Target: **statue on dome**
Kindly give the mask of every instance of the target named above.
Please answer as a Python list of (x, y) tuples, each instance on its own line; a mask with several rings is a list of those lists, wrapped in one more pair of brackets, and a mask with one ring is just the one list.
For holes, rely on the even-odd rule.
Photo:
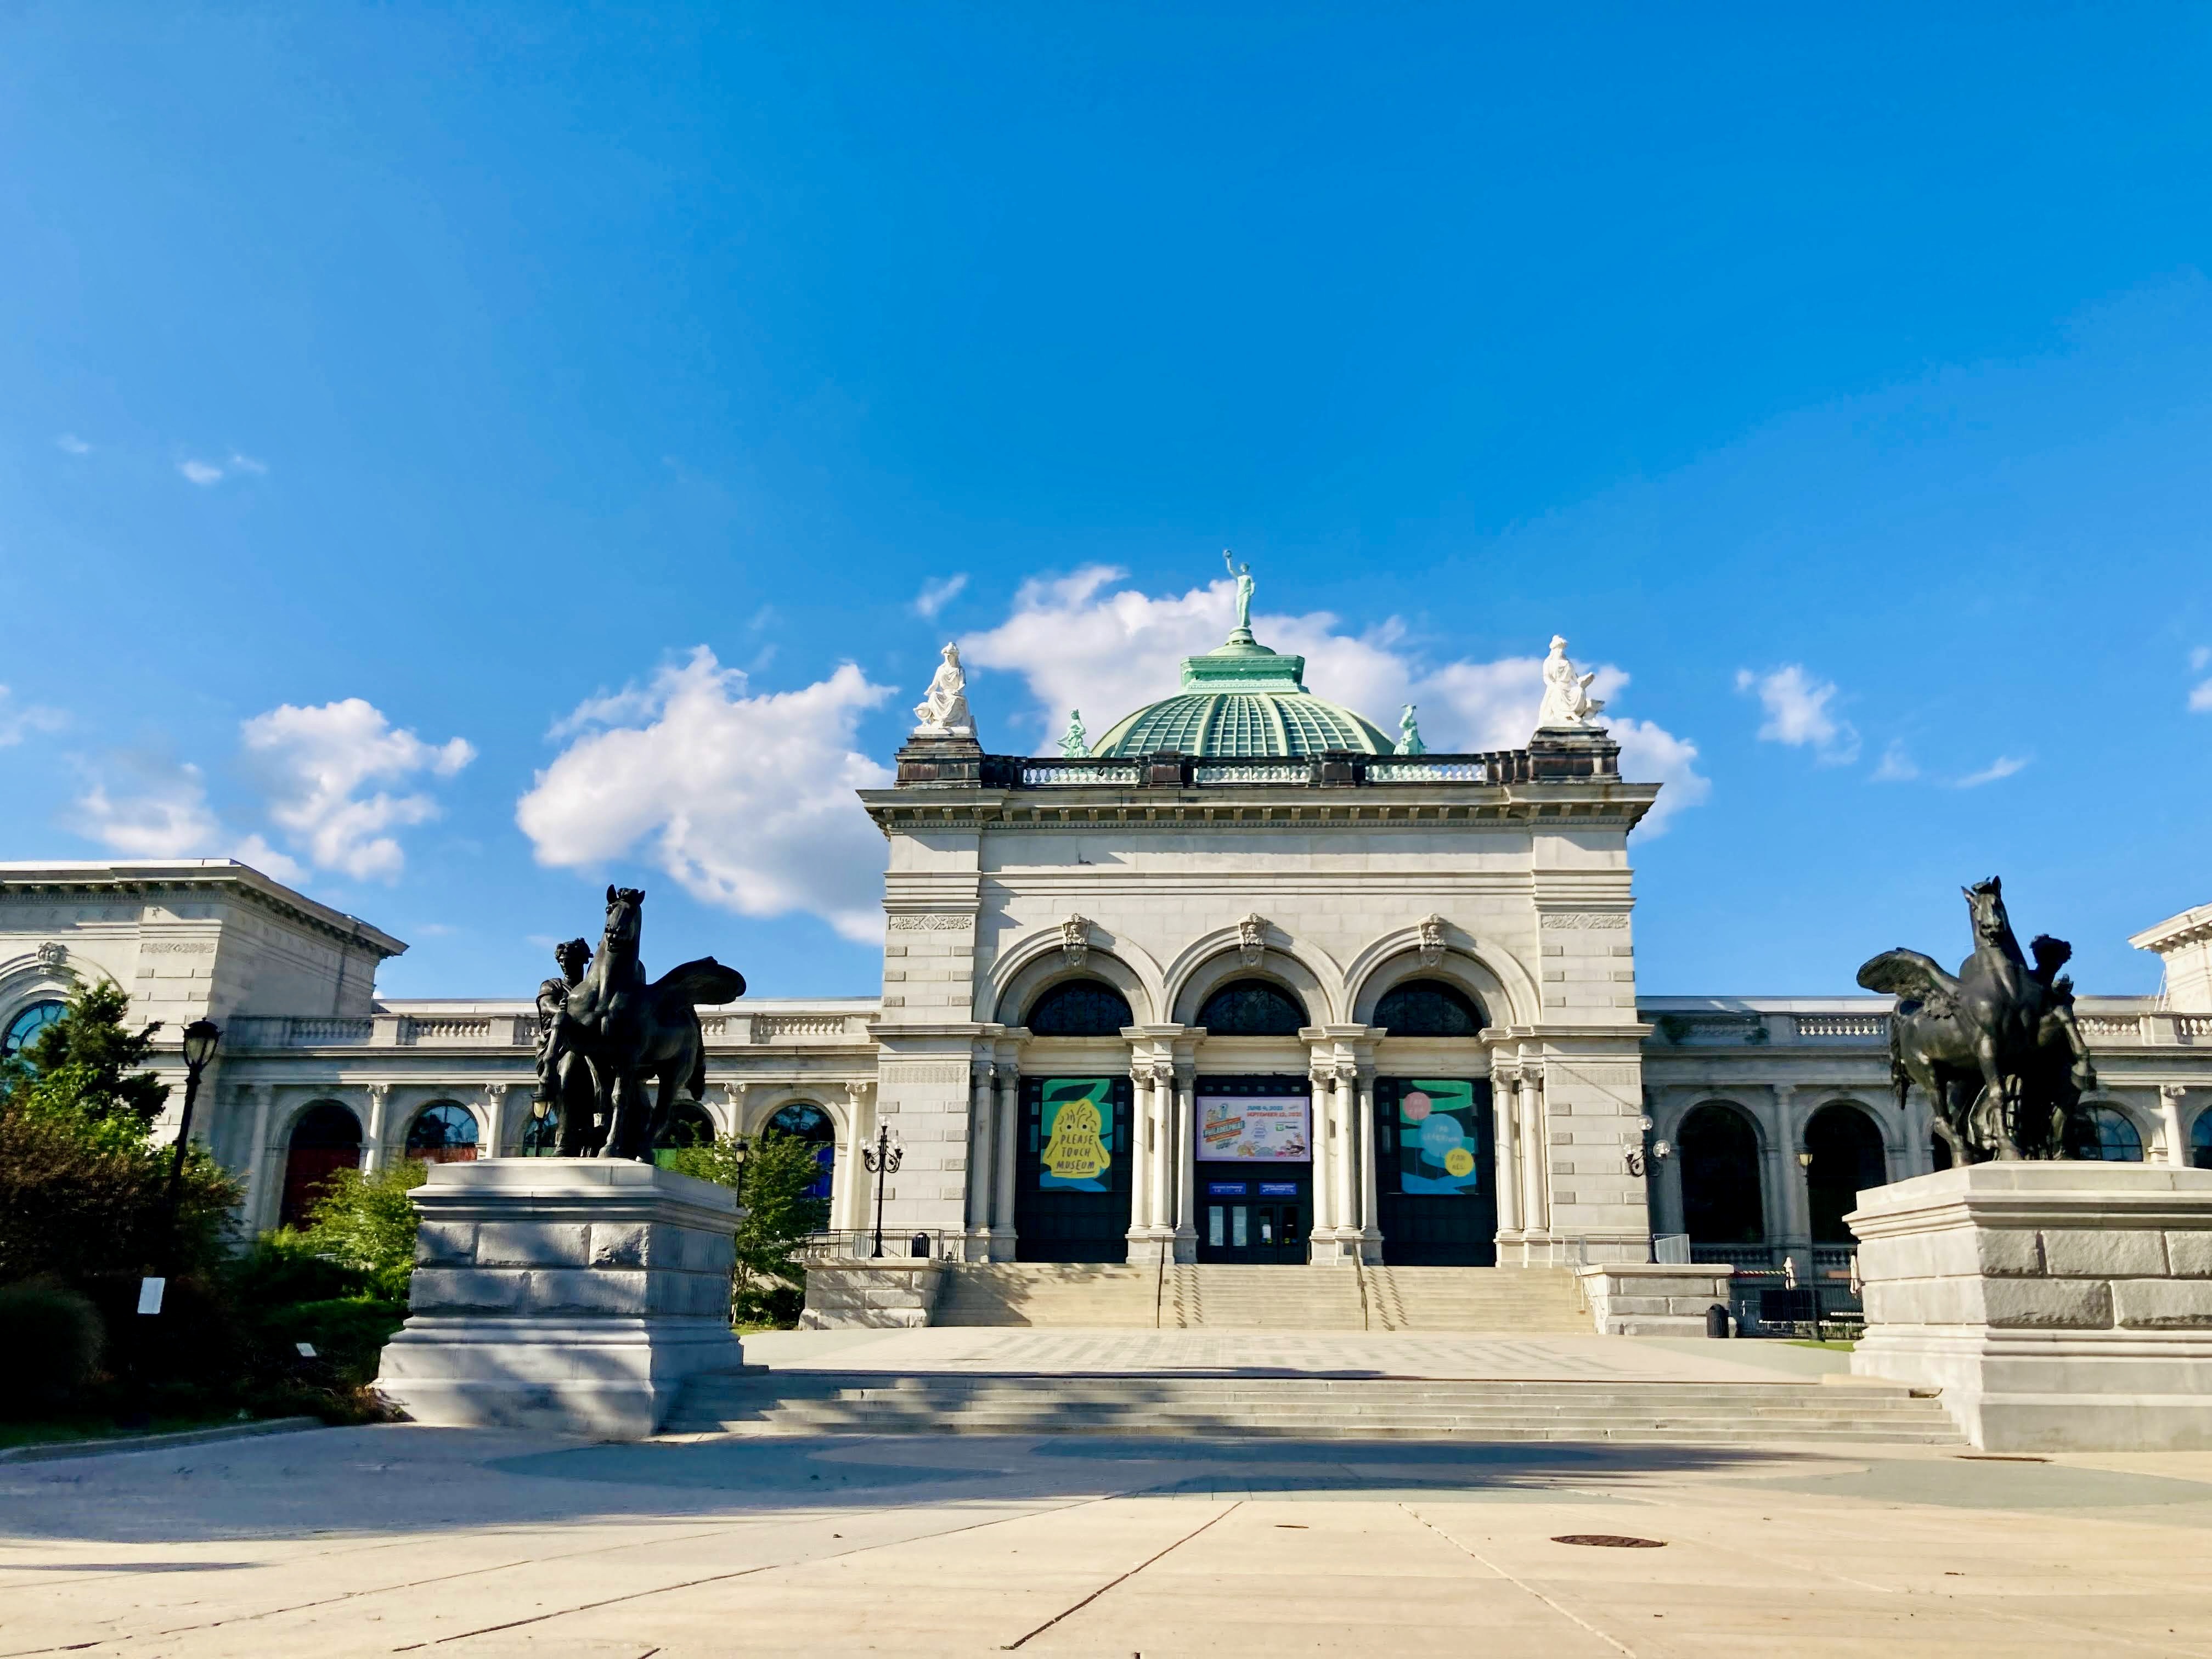
[(1069, 725), (1057, 744), (1065, 759), (1086, 758), (1091, 753), (1089, 738), (1079, 710), (1072, 710)]
[(961, 664), (957, 643), (947, 643), (940, 651), (943, 659), (933, 676), (923, 701), (915, 707), (916, 736), (974, 738), (973, 720), (964, 693), (964, 672)]
[(1596, 678), (1595, 672), (1578, 673), (1573, 662), (1565, 655), (1566, 639), (1555, 634), (1542, 666), (1544, 692), (1537, 721), (1537, 730), (1581, 729), (1589, 727), (1606, 704), (1589, 696), (1589, 688)]
[(1419, 732), (1415, 714), (1416, 704), (1405, 704), (1401, 714), (1400, 735), (1395, 751), (1399, 756), (1419, 756), (1427, 752), (1427, 747)]
[(1224, 562), (1236, 583), (1237, 607), (1236, 631), (1249, 635), (1250, 630), (1250, 611), (1255, 585), (1248, 561), (1239, 570), (1228, 550), (1224, 550)]

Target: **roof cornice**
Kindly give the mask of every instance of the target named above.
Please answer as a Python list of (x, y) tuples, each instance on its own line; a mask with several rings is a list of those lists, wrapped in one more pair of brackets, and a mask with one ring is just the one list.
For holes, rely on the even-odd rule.
[(236, 860), (188, 859), (161, 860), (75, 861), (0, 861), (0, 894), (29, 893), (141, 895), (179, 891), (228, 893), (337, 942), (359, 945), (383, 957), (398, 957), (408, 949), (406, 943), (360, 919), (319, 902)]

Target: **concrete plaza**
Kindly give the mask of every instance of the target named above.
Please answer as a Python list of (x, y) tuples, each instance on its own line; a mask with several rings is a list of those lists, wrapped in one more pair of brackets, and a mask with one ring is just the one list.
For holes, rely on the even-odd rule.
[[(626, 1445), (399, 1425), (323, 1431), (162, 1450), (0, 1466), (0, 1656), (71, 1652), (169, 1656), (428, 1654), (641, 1659), (754, 1652), (1153, 1655), (1198, 1652), (1645, 1656), (1946, 1654), (2075, 1656), (2089, 1646), (2212, 1656), (2212, 1454), (1990, 1459), (1951, 1447), (1741, 1448), (944, 1437), (688, 1440)], [(1818, 1351), (1717, 1344), (1704, 1355), (1617, 1340), (1601, 1346), (1611, 1364), (1639, 1371), (1829, 1363)], [(759, 1346), (780, 1364), (858, 1364), (874, 1342), (777, 1338)], [(890, 1361), (951, 1337), (921, 1332), (876, 1347)], [(1575, 1534), (1656, 1540), (1656, 1549), (1559, 1543)]]

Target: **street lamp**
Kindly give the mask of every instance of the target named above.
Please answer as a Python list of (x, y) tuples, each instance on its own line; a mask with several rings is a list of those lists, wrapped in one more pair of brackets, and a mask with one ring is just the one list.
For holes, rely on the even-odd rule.
[(902, 1158), (902, 1146), (892, 1144), (888, 1124), (879, 1127), (877, 1144), (873, 1148), (863, 1147), (861, 1156), (865, 1169), (876, 1176), (876, 1197), (872, 1256), (879, 1258), (884, 1255), (882, 1231), (885, 1176), (897, 1170)]
[(1627, 1173), (1632, 1177), (1642, 1178), (1646, 1172), (1647, 1160), (1662, 1162), (1671, 1156), (1674, 1149), (1669, 1142), (1662, 1139), (1654, 1141), (1650, 1138), (1655, 1121), (1647, 1114), (1639, 1117), (1640, 1139), (1633, 1142), (1624, 1137), (1624, 1151)]
[[(165, 1270), (173, 1272), (177, 1253), (177, 1224), (182, 1177), (188, 1148), (193, 1112), (204, 1071), (213, 1058), (220, 1043), (221, 1030), (215, 1023), (204, 1018), (189, 1023), (182, 1032), (183, 1054), (186, 1067), (185, 1092), (165, 1199), (163, 1237), (166, 1254)], [(158, 1311), (160, 1291), (153, 1292)]]

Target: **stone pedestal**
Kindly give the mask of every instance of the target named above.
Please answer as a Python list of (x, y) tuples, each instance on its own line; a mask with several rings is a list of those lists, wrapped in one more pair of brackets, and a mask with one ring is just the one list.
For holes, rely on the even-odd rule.
[(1940, 1387), (1946, 1408), (1976, 1446), (2004, 1451), (2212, 1449), (2212, 1171), (2119, 1163), (1990, 1163), (1927, 1175), (1863, 1193), (1849, 1222), (1858, 1237), (1867, 1327), (1852, 1359), (1855, 1373)]
[(1705, 1337), (1707, 1310), (1716, 1304), (1729, 1306), (1731, 1265), (1608, 1263), (1578, 1269), (1578, 1280), (1600, 1334), (1637, 1336)]
[(422, 1221), (410, 1292), (411, 1316), (385, 1351), (377, 1387), (416, 1421), (447, 1426), (526, 1427), (611, 1438), (636, 1438), (655, 1432), (693, 1373), (738, 1368), (744, 1358), (728, 1317), (734, 1226), (740, 1212), (729, 1188), (627, 1159), (518, 1159), (435, 1164), (413, 1197)]
[(805, 1304), (799, 1321), (801, 1328), (914, 1328), (929, 1326), (939, 1295), (945, 1264), (932, 1259), (889, 1257), (826, 1261), (810, 1264), (806, 1269)]

